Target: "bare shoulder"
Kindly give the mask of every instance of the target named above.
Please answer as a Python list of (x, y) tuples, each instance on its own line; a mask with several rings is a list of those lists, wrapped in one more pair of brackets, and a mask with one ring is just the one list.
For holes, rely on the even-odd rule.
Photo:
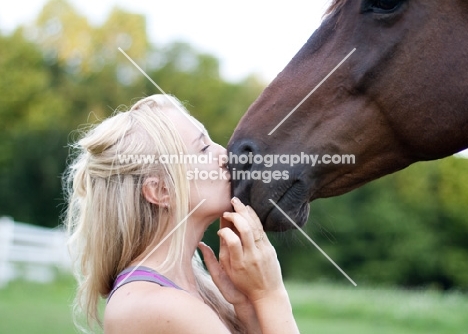
[(197, 298), (184, 291), (166, 287), (162, 287), (156, 284), (147, 282), (133, 282), (123, 286), (115, 292), (106, 307), (104, 318), (104, 330), (106, 334), (135, 333), (195, 333), (230, 333), (212, 309)]

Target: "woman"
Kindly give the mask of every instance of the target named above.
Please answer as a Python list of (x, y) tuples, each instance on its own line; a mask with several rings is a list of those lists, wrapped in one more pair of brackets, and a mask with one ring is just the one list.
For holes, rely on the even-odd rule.
[[(70, 246), (76, 256), (76, 273), (79, 283), (74, 312), (82, 311), (91, 327), (100, 322), (98, 314), (98, 303), (101, 297), (107, 298), (103, 324), (105, 333), (292, 333), (298, 332), (283, 283), (275, 251), (269, 242), (254, 211), (236, 199), (230, 199), (230, 182), (222, 177), (198, 179), (188, 176), (196, 170), (226, 175), (226, 166), (218, 166), (217, 159), (221, 160), (226, 153), (224, 147), (212, 142), (203, 126), (190, 115), (176, 99), (165, 95), (154, 95), (138, 102), (127, 112), (118, 113), (87, 132), (75, 146), (79, 153), (69, 168), (67, 176), (68, 206), (66, 222), (71, 233)], [(219, 263), (209, 247), (200, 242), (207, 227), (221, 215), (221, 228), (218, 232), (221, 242)], [(214, 157), (210, 163), (203, 163), (208, 159), (192, 159), (190, 164), (161, 162), (166, 156)], [(212, 277), (204, 270), (197, 252), (198, 246)]]

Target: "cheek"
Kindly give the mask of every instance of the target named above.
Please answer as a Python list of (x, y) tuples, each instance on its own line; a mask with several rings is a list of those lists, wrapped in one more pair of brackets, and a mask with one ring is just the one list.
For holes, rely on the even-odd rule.
[(203, 164), (201, 163), (193, 164), (188, 171), (189, 181), (190, 179), (190, 185), (199, 196), (223, 196), (219, 193), (225, 190), (230, 195), (229, 181), (230, 177), (228, 171), (219, 167), (217, 160), (209, 163)]

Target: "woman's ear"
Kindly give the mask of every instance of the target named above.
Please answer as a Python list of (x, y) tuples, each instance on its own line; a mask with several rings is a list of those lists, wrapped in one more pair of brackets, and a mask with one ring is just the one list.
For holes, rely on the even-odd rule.
[(159, 178), (155, 177), (149, 177), (144, 181), (142, 189), (143, 194), (146, 200), (151, 203), (155, 204), (161, 207), (166, 208), (169, 206), (169, 202), (170, 198), (166, 187), (160, 182)]

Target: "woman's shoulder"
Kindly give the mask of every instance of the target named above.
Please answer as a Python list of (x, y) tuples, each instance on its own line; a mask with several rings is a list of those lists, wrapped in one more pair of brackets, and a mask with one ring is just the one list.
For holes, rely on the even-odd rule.
[(120, 288), (113, 296), (106, 307), (104, 318), (104, 329), (106, 334), (133, 333), (203, 333), (210, 332), (223, 333), (228, 331), (213, 310), (202, 301), (183, 290), (167, 287), (163, 287), (153, 283), (145, 282), (133, 282)]

